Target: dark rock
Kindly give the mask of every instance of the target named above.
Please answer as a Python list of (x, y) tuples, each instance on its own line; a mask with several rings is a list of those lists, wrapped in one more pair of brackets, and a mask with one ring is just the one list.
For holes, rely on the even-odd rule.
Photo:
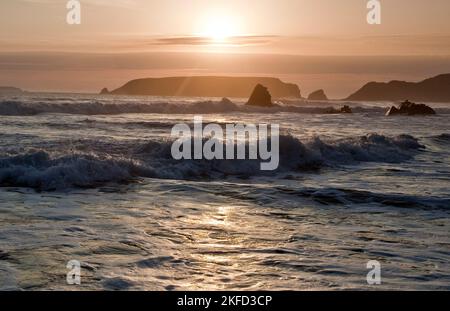
[(407, 99), (405, 102), (401, 103), (399, 107), (398, 108), (394, 106), (391, 107), (386, 114), (387, 116), (400, 115), (433, 115), (437, 113), (430, 107), (424, 104), (417, 104), (410, 102)]
[(394, 115), (399, 114), (399, 109), (398, 109), (394, 106), (393, 106), (390, 108), (389, 109), (386, 114), (386, 116), (390, 116)]
[(220, 101), (221, 104), (228, 105), (234, 105), (234, 103), (229, 99), (225, 97)]
[(313, 92), (308, 96), (308, 100), (328, 100), (328, 99), (324, 91), (324, 90), (321, 89), (314, 92)]
[(352, 113), (352, 110), (350, 106), (346, 105), (343, 105), (345, 106), (340, 109), (340, 113)]
[(247, 105), (253, 106), (266, 107), (271, 107), (273, 106), (272, 99), (271, 95), (266, 87), (260, 84), (257, 84), (252, 93), (247, 103)]
[(107, 88), (103, 88), (100, 93), (101, 95), (110, 94), (109, 90)]
[(328, 114), (334, 114), (349, 113), (353, 113), (351, 107), (347, 105), (346, 105), (339, 109), (333, 108), (335, 107), (330, 107), (325, 110), (325, 113)]

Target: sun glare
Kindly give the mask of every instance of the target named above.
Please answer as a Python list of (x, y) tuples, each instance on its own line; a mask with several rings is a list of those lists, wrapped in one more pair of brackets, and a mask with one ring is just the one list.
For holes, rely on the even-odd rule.
[(222, 15), (211, 15), (206, 19), (201, 27), (202, 29), (200, 35), (204, 37), (210, 38), (212, 42), (217, 44), (226, 43), (229, 38), (237, 35), (237, 26), (236, 21), (232, 18), (228, 16)]

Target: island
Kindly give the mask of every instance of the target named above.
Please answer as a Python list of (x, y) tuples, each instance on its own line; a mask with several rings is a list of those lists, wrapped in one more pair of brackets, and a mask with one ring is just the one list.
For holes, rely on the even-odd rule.
[(22, 89), (15, 87), (4, 86), (0, 86), (0, 94), (19, 94), (25, 92)]
[(307, 99), (310, 100), (320, 100), (327, 101), (328, 99), (328, 98), (325, 93), (323, 89), (321, 89), (316, 91), (315, 91), (310, 94)]
[(149, 78), (133, 80), (129, 82), (117, 89), (110, 91), (106, 88), (102, 89), (101, 94), (126, 95), (174, 96), (191, 97), (224, 97), (247, 98), (251, 95), (255, 85), (260, 84), (266, 86), (274, 98), (301, 98), (301, 93), (299, 88), (296, 84), (286, 83), (277, 78), (265, 77), (230, 77), (208, 76), (194, 76), (190, 77)]
[(415, 83), (413, 82), (397, 81), (393, 81), (386, 83), (372, 82), (368, 83), (356, 92), (344, 100), (353, 101), (398, 101), (407, 98), (413, 101), (432, 102), (450, 102), (450, 74), (444, 74)]

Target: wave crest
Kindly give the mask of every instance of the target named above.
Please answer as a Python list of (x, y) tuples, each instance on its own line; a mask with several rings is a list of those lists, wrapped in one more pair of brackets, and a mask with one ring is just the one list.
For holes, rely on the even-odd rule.
[[(131, 142), (115, 142), (115, 144), (126, 144), (126, 146), (118, 146), (111, 144), (102, 145), (102, 149), (111, 147), (111, 152), (97, 149), (100, 142), (87, 141), (77, 146), (77, 150), (61, 150), (57, 151), (33, 150), (20, 154), (0, 156), (0, 186), (12, 186), (27, 187), (44, 190), (63, 189), (73, 187), (96, 187), (102, 184), (112, 182), (118, 183), (131, 181), (140, 177), (172, 179), (184, 179), (223, 178), (229, 176), (251, 177), (270, 173), (260, 170), (260, 160), (174, 160), (171, 156), (172, 141), (160, 140), (162, 141), (149, 141), (129, 148)], [(416, 138), (409, 135), (390, 137), (377, 134), (336, 140), (323, 140), (319, 137), (303, 142), (293, 136), (280, 135), (280, 164), (277, 173), (292, 173), (319, 169), (324, 166), (333, 167), (361, 162), (374, 162), (397, 163), (409, 160), (423, 147)]]
[[(40, 101), (36, 102), (16, 101), (0, 101), (0, 115), (17, 116), (26, 116), (50, 113), (55, 113), (79, 115), (114, 115), (134, 113), (175, 114), (207, 114), (239, 112), (246, 113), (283, 113), (324, 114), (336, 113), (331, 104), (316, 106), (299, 106), (283, 104), (268, 108), (243, 105), (234, 103), (225, 98), (220, 101), (212, 101), (212, 100), (193, 102), (146, 102), (104, 101), (94, 100), (73, 102), (61, 101)], [(360, 113), (364, 112), (371, 113), (384, 113), (386, 108), (376, 107), (353, 107), (354, 112)]]
[(69, 188), (74, 187), (94, 187), (109, 182), (125, 182), (137, 177), (153, 177), (154, 173), (151, 169), (140, 166), (137, 162), (130, 160), (107, 157), (101, 157), (90, 154), (77, 154), (55, 157), (44, 151), (37, 151), (9, 157), (0, 158), (0, 185), (5, 186), (11, 186), (28, 187), (43, 190), (52, 190)]

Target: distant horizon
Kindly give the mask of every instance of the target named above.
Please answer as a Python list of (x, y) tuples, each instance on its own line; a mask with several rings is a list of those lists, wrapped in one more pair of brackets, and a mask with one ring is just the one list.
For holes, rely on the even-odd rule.
[(243, 2), (193, 0), (188, 2), (166, 1), (122, 0), (118, 1), (82, 0), (80, 25), (69, 25), (66, 19), (68, 12), (65, 1), (51, 0), (5, 0), (0, 3), (0, 85), (16, 85), (24, 89), (71, 92), (96, 93), (104, 87), (115, 88), (132, 79), (150, 77), (197, 75), (272, 76), (298, 84), (304, 95), (323, 88), (330, 97), (343, 98), (369, 81), (388, 81), (393, 80), (416, 81), (450, 71), (450, 24), (448, 20), (450, 1), (434, 0), (432, 4), (418, 0), (396, 0), (382, 3), (382, 21), (378, 26), (367, 23), (367, 1), (355, 0), (340, 1), (320, 0), (287, 0), (280, 3), (273, 0), (251, 0)]
[[(384, 81), (366, 81), (361, 87), (354, 90), (350, 93), (343, 97), (338, 97), (340, 98), (330, 96), (325, 89), (319, 88), (309, 92), (305, 92), (300, 85), (294, 82), (280, 78), (276, 76), (256, 76), (244, 75), (240, 76), (226, 75), (202, 75), (168, 76), (154, 76), (134, 78), (123, 82), (119, 87), (124, 85), (129, 82), (134, 80), (149, 79), (181, 78), (198, 77), (215, 77), (238, 78), (273, 78), (278, 79), (284, 83), (293, 83), (299, 87), (301, 94), (301, 99), (307, 99), (308, 95), (319, 90), (324, 90), (330, 101), (340, 101), (344, 100), (365, 85), (372, 82), (386, 83), (394, 81), (411, 82), (416, 83), (431, 78), (442, 75), (450, 74), (450, 72), (445, 72), (431, 76), (427, 76), (417, 80), (396, 80), (396, 79)], [(37, 89), (28, 89), (14, 85), (0, 85), (0, 88), (16, 88), (25, 93), (40, 93), (69, 94), (92, 95), (99, 95), (102, 88), (98, 90), (88, 91), (53, 90)], [(116, 89), (105, 86), (109, 91)], [(150, 96), (148, 95), (132, 95), (135, 96)], [(123, 96), (125, 95), (120, 95), (110, 94), (114, 96)], [(172, 96), (175, 97), (187, 97), (185, 96)]]

